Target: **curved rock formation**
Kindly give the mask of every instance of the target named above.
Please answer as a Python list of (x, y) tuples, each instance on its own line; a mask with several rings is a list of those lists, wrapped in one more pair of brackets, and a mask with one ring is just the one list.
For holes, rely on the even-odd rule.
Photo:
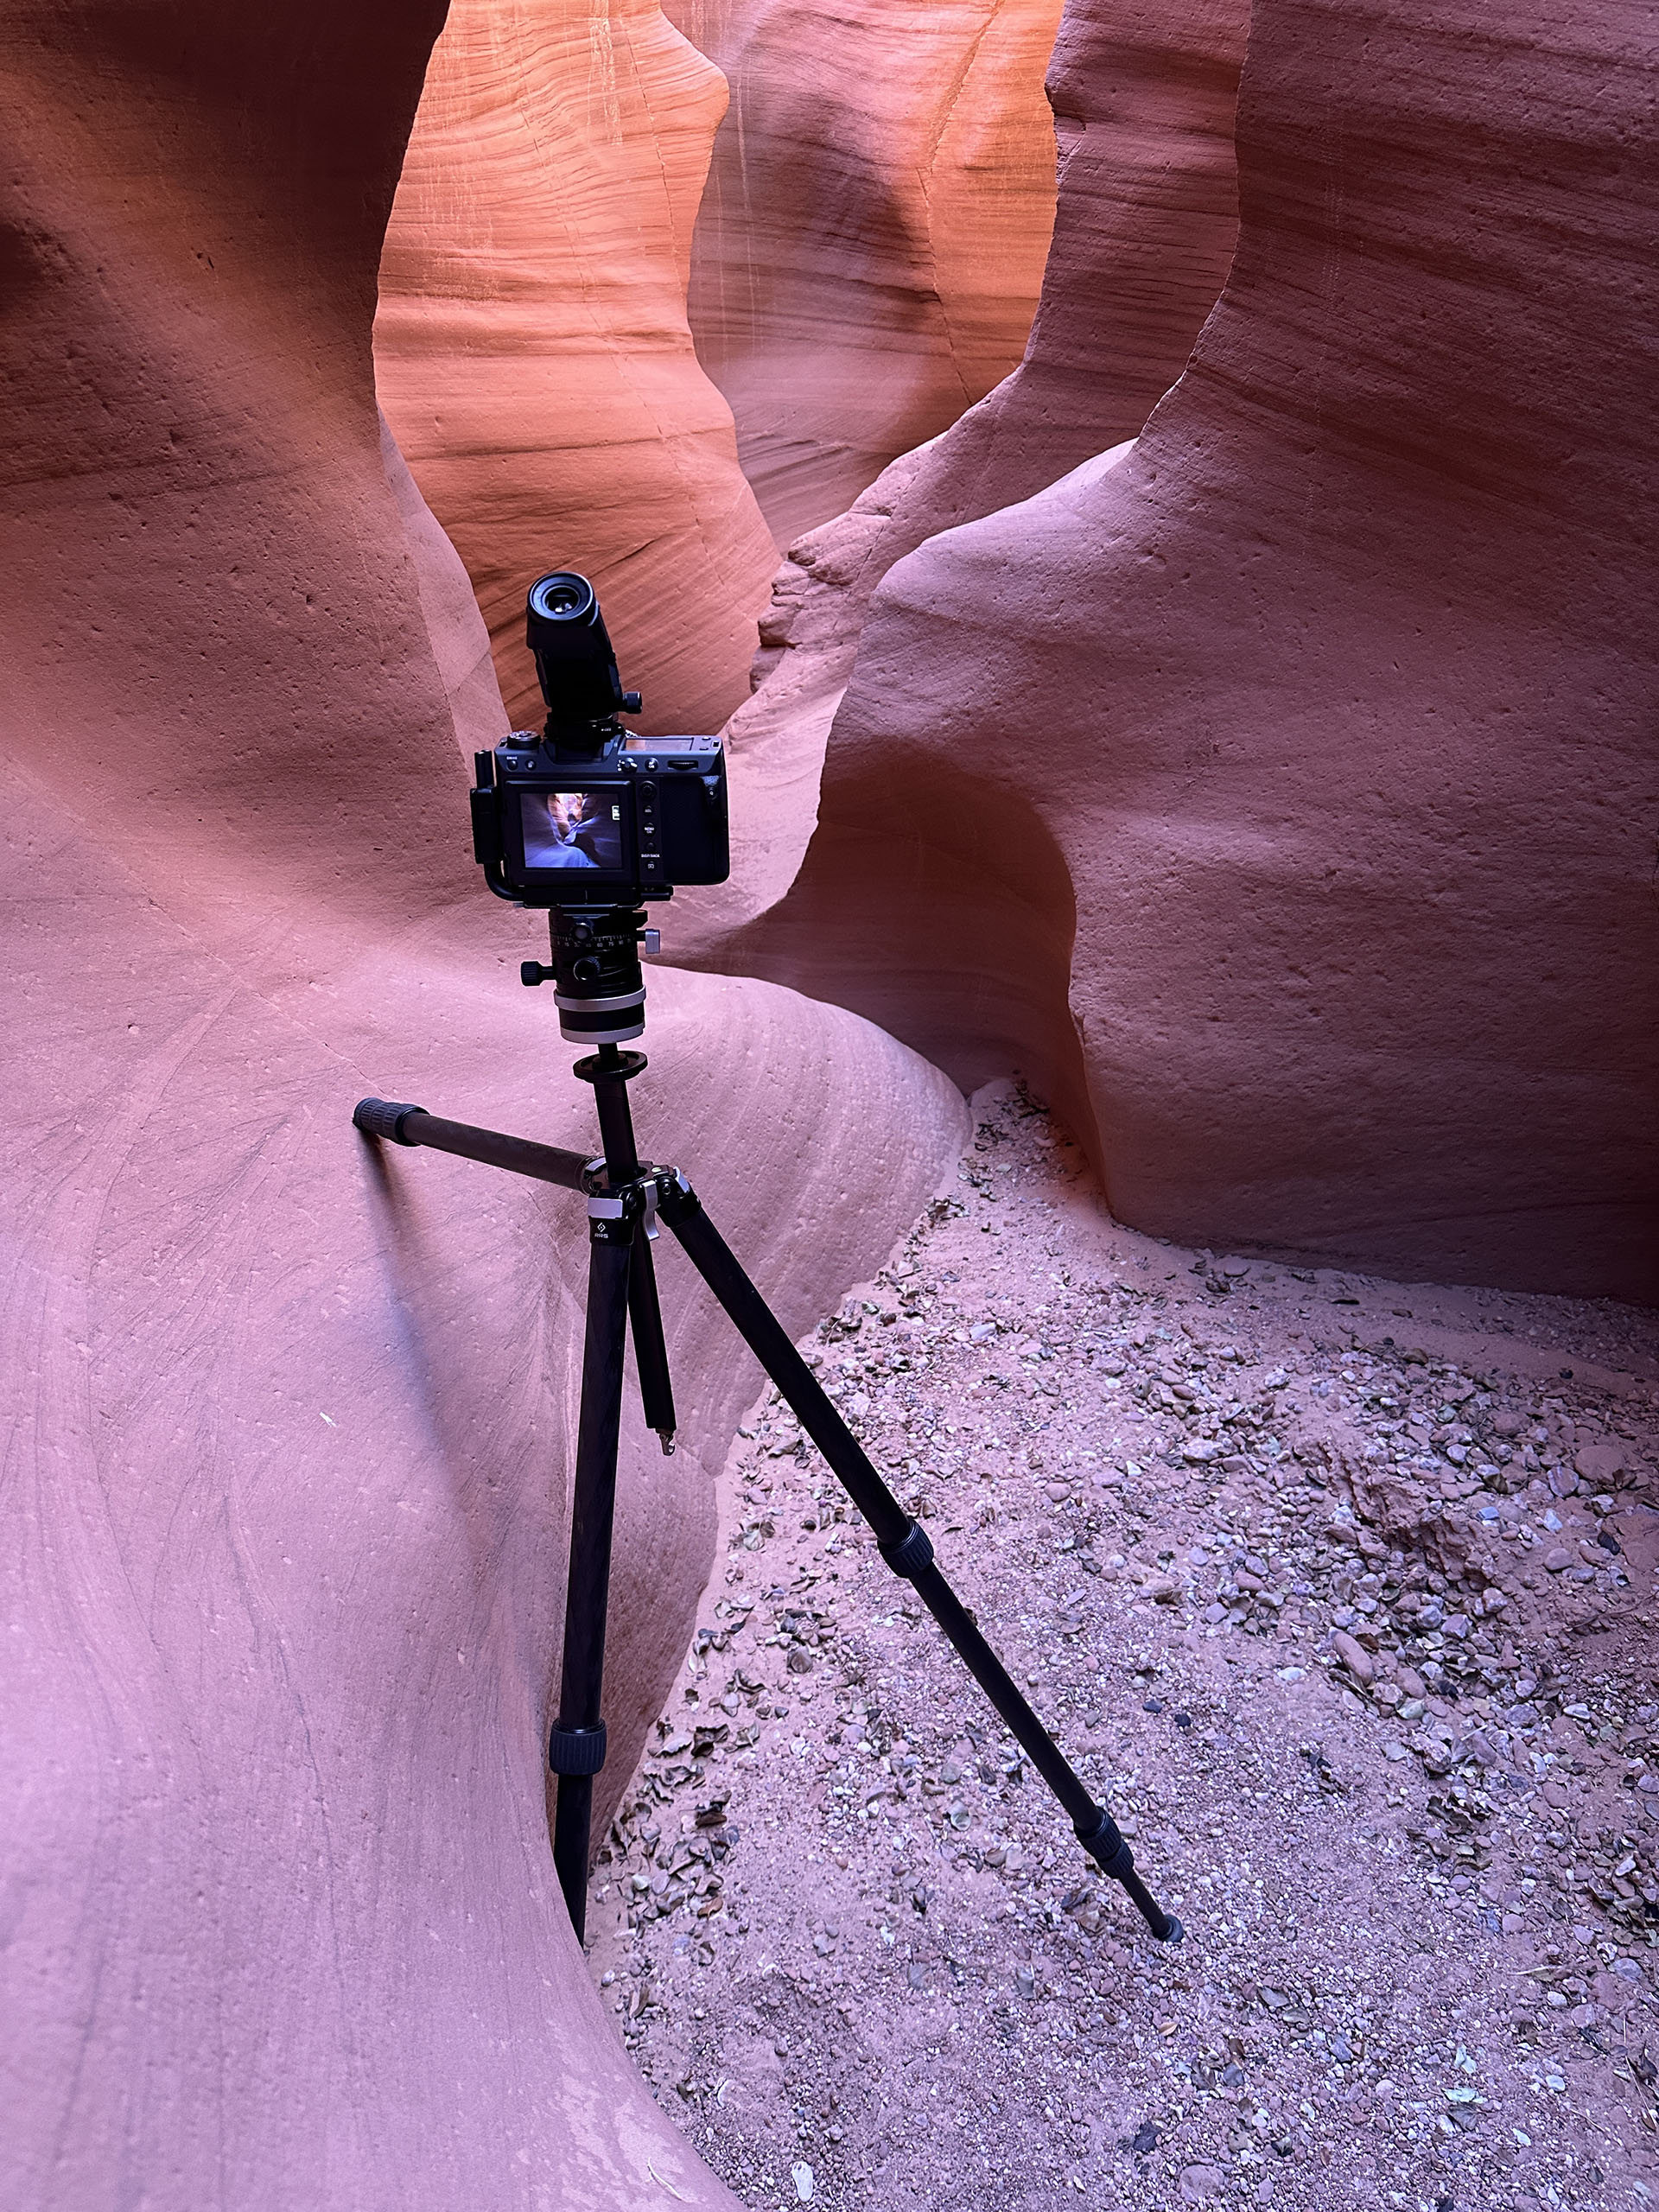
[(668, 0), (669, 14), (725, 72), (734, 90), (696, 226), (690, 311), (699, 355), (733, 406), (744, 467), (780, 544), (841, 512), (896, 456), (944, 428), (1019, 361), (1038, 294), (1054, 209), (1054, 137), (1041, 82), (1060, 0), (950, 0), (922, 9), (861, 0), (825, 10), (795, 0)]
[(697, 364), (684, 311), (692, 229), (726, 91), (718, 73), (668, 24), (656, 0), (540, 0), (523, 8), (493, 0), (454, 0), (428, 73), (386, 238), (374, 336), (381, 401), (422, 492), (463, 557), (489, 626), (502, 690), (515, 724), (539, 723), (544, 713), (524, 647), (524, 591), (551, 565), (582, 568), (598, 586), (627, 683), (645, 696), (641, 728), (654, 732), (716, 729), (744, 693), (754, 632), (777, 554), (739, 464), (729, 409)]
[[(48, 2212), (141, 2201), (164, 2212), (733, 2203), (655, 2107), (613, 2035), (561, 1910), (543, 1821), (543, 1732), (559, 1644), (564, 1473), (586, 1238), (569, 1199), (429, 1154), (378, 1160), (348, 1125), (353, 1099), (378, 1089), (570, 1142), (590, 1127), (546, 1007), (508, 980), (532, 927), (481, 895), (466, 854), (463, 753), (501, 728), (481, 627), (459, 564), (380, 439), (369, 346), (380, 238), (439, 8), (303, 0), (272, 14), (178, 0), (138, 12), (41, 0), (8, 16), (1, 531), (8, 684), (0, 705), (10, 933), (3, 1296), (6, 2003), (9, 2197)], [(876, 1262), (958, 1139), (961, 1103), (940, 1077), (852, 1017), (759, 984), (654, 975), (652, 1070), (638, 1103), (645, 1144), (683, 1160), (796, 1326)], [(670, 1254), (664, 1275), (689, 1448), (671, 1462), (631, 1442), (623, 1470), (610, 1690), (616, 1790), (677, 1667), (713, 1541), (712, 1474), (756, 1374)]]
[(1166, 0), (1127, 10), (1119, 0), (1070, 0), (1048, 79), (1060, 143), (1060, 185), (1052, 246), (1026, 356), (1017, 370), (940, 436), (893, 462), (844, 514), (798, 538), (776, 577), (755, 664), (756, 693), (731, 718), (734, 857), (732, 882), (695, 908), (696, 940), (706, 953), (743, 969), (752, 956), (729, 932), (780, 899), (795, 876), (813, 830), (825, 743), (853, 667), (872, 594), (891, 566), (938, 532), (1027, 498), (1086, 460), (1133, 439), (1181, 370), (1227, 276), (1239, 228), (1233, 118), (1249, 16), (1248, 0)]
[(1189, 368), (1128, 456), (925, 543), (878, 590), (826, 762), (819, 830), (795, 891), (727, 955), (861, 1007), (971, 1080), (1016, 1058), (1062, 1098), (1124, 1220), (1196, 1241), (1294, 1249), (1403, 1272), (1585, 1293), (1655, 1295), (1656, 919), (1651, 892), (1656, 672), (1645, 639), (1655, 556), (1643, 519), (1656, 473), (1654, 160), (1649, 59), (1635, 16), (1618, 6), (1493, 16), (1472, 0), (1257, 0), (1237, 123), (1243, 226), (1236, 265)]

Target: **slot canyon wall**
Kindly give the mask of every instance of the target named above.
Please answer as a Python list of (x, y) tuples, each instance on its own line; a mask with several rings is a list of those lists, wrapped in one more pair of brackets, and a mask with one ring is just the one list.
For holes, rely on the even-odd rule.
[[(776, 576), (754, 665), (757, 690), (731, 717), (734, 866), (730, 885), (697, 898), (675, 932), (680, 947), (741, 967), (772, 957), (769, 926), (751, 941), (733, 933), (777, 902), (794, 880), (815, 826), (826, 741), (853, 667), (872, 594), (891, 566), (937, 533), (1029, 497), (1074, 467), (1134, 438), (1182, 369), (1224, 282), (1239, 231), (1233, 116), (1249, 21), (1249, 0), (1070, 0), (1046, 79), (1058, 137), (1059, 194), (1047, 272), (1024, 358), (1014, 372), (946, 431), (890, 464), (844, 513), (800, 537)], [(1062, 982), (1042, 995), (1002, 995), (996, 1020), (1023, 1025), (1007, 1047), (1022, 1065), (1045, 1061), (1068, 1026)], [(1071, 922), (1064, 893), (1051, 912), (1061, 934), (1045, 953), (1033, 942), (1019, 957), (1054, 982), (1064, 976)], [(949, 964), (947, 979), (973, 972), (972, 959)], [(1000, 912), (986, 925), (1000, 934), (1007, 917)], [(963, 1011), (970, 1029), (983, 1014)]]
[(529, 582), (553, 565), (579, 568), (596, 583), (629, 686), (644, 693), (643, 730), (715, 730), (746, 693), (757, 614), (765, 606), (777, 552), (739, 462), (729, 409), (697, 363), (685, 310), (693, 227), (726, 92), (720, 73), (669, 24), (656, 0), (543, 0), (509, 9), (496, 0), (453, 0), (428, 73), (386, 236), (374, 340), (380, 400), (417, 485), (465, 562), (491, 632), (498, 678), (514, 726), (539, 726), (545, 714), (524, 644), (524, 599)]
[[(1653, 120), (1645, 19), (1624, 0), (1495, 16), (1470, 0), (1255, 0), (1244, 72), (1244, 0), (1070, 0), (1039, 106), (1057, 0), (982, 0), (922, 11), (681, 0), (670, 11), (737, 84), (694, 245), (691, 224), (721, 87), (654, 5), (551, 0), (532, 10), (349, 0), (236, 17), (202, 1), (0, 0), (3, 743), (11, 1109), (1, 1145), (6, 1513), (5, 2054), (12, 2188), (30, 2207), (334, 2208), (730, 2205), (625, 2063), (563, 1918), (545, 1834), (543, 1740), (556, 1664), (584, 1245), (573, 1203), (436, 1154), (373, 1154), (347, 1119), (370, 1090), (574, 1145), (589, 1127), (548, 1005), (510, 980), (534, 928), (486, 898), (467, 853), (465, 757), (505, 724), (487, 635), (465, 571), (375, 407), (380, 390), (465, 550), (519, 687), (518, 605), (529, 569), (581, 557), (662, 728), (725, 711), (776, 559), (725, 405), (691, 352), (684, 284), (767, 511), (798, 545), (766, 618), (765, 683), (732, 722), (739, 873), (665, 918), (712, 973), (654, 969), (642, 1147), (683, 1161), (792, 1328), (876, 1266), (957, 1153), (964, 1084), (1020, 1065), (1088, 1141), (1122, 1218), (1170, 1235), (1468, 1280), (1654, 1298), (1655, 847)], [(626, 1415), (607, 1710), (612, 1803), (676, 1673), (713, 1550), (715, 1473), (757, 1376), (670, 1252), (663, 1268), (684, 1448), (665, 1462)], [(1053, 247), (1021, 360), (1045, 235), (1052, 127), (1062, 155)]]
[[(1622, 0), (1595, 0), (1565, 23), (1533, 5), (1496, 17), (1471, 0), (1256, 0), (1237, 111), (1240, 244), (1226, 287), (1186, 369), (1130, 450), (1096, 457), (1033, 496), (927, 540), (876, 588), (830, 741), (816, 831), (791, 888), (706, 955), (859, 1007), (969, 1083), (1014, 1061), (1054, 1096), (1093, 1153), (1120, 1218), (1186, 1241), (1295, 1253), (1401, 1274), (1650, 1300), (1659, 1294), (1654, 1156), (1659, 992), (1653, 598), (1655, 150), (1646, 19)], [(804, 585), (772, 620), (780, 639), (822, 617), (832, 660), (859, 621)], [(1065, 296), (1068, 172), (1028, 377), (1042, 353), (1050, 296)], [(909, 467), (932, 480), (970, 421)], [(879, 543), (890, 525), (874, 496), (849, 522)]]
[(667, 0), (667, 13), (728, 78), (733, 104), (719, 134), (695, 237), (689, 308), (699, 357), (732, 405), (744, 467), (780, 547), (846, 508), (891, 460), (948, 426), (1020, 361), (1040, 285), (1055, 205), (1055, 136), (1042, 85), (1061, 0), (947, 0), (924, 9), (865, 0), (822, 8), (804, 0)]
[[(573, 1144), (589, 1127), (548, 1005), (512, 980), (534, 927), (483, 894), (467, 855), (463, 756), (504, 723), (477, 607), (376, 414), (370, 339), (381, 238), (441, 5), (345, 0), (235, 14), (196, 0), (117, 11), (80, 0), (7, 0), (0, 13), (3, 190), (3, 747), (9, 1111), (0, 1152), (3, 1209), (4, 1807), (6, 2167), (10, 2200), (32, 2208), (493, 2207), (729, 2203), (628, 2067), (582, 1964), (551, 1875), (542, 1772), (563, 1600), (565, 1463), (585, 1261), (580, 1210), (562, 1196), (428, 1153), (378, 1159), (349, 1128), (353, 1102), (372, 1090)], [(771, 987), (657, 970), (641, 1143), (693, 1168), (716, 1217), (797, 1328), (875, 1266), (957, 1152), (962, 1103), (944, 1079), (854, 1017)], [(680, 1662), (714, 1541), (713, 1478), (756, 1374), (671, 1254), (663, 1268), (685, 1446), (665, 1462), (626, 1413), (608, 1691), (613, 1802)]]

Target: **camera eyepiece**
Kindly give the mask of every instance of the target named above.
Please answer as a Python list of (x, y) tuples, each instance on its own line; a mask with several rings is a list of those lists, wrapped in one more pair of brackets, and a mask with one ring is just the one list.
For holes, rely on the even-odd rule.
[(618, 713), (638, 714), (642, 707), (639, 695), (623, 691), (615, 658), (591, 582), (575, 571), (556, 571), (542, 576), (529, 589), (526, 606), (526, 641), (534, 658), (540, 687), (549, 709), (545, 739), (561, 751), (592, 753), (603, 747), (597, 726), (612, 725)]
[(549, 622), (572, 622), (597, 620), (597, 598), (588, 580), (575, 572), (553, 572), (539, 579), (531, 588), (527, 600), (527, 620), (532, 652), (537, 645), (534, 626), (538, 620)]

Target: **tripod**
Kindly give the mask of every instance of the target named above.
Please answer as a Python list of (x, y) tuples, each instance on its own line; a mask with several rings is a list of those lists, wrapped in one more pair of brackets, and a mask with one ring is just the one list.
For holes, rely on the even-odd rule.
[(639, 1161), (626, 1085), (646, 1068), (646, 1056), (619, 1047), (643, 1033), (645, 988), (638, 957), (645, 917), (622, 908), (550, 912), (553, 964), (523, 963), (527, 985), (554, 980), (563, 1034), (597, 1047), (574, 1071), (594, 1087), (603, 1150), (599, 1159), (444, 1120), (413, 1105), (364, 1098), (352, 1117), (361, 1132), (404, 1146), (437, 1148), (587, 1195), (590, 1253), (559, 1706), (550, 1741), (550, 1766), (558, 1778), (553, 1840), (556, 1870), (578, 1941), (584, 1936), (593, 1784), (607, 1755), (601, 1700), (626, 1338), (631, 1325), (645, 1421), (671, 1452), (676, 1419), (652, 1251), (659, 1221), (667, 1224), (873, 1530), (887, 1566), (911, 1584), (1069, 1816), (1084, 1849), (1127, 1891), (1157, 1940), (1180, 1941), (1182, 1923), (1160, 1908), (1135, 1872), (1130, 1848), (1109, 1814), (1094, 1801), (936, 1565), (931, 1541), (897, 1501), (714, 1226), (681, 1172)]

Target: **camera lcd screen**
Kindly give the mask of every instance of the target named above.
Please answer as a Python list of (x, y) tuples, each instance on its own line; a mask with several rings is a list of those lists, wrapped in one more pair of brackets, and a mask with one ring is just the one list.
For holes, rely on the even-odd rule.
[(625, 792), (615, 786), (583, 791), (521, 791), (519, 797), (525, 870), (569, 869), (617, 878), (631, 873), (626, 847)]

